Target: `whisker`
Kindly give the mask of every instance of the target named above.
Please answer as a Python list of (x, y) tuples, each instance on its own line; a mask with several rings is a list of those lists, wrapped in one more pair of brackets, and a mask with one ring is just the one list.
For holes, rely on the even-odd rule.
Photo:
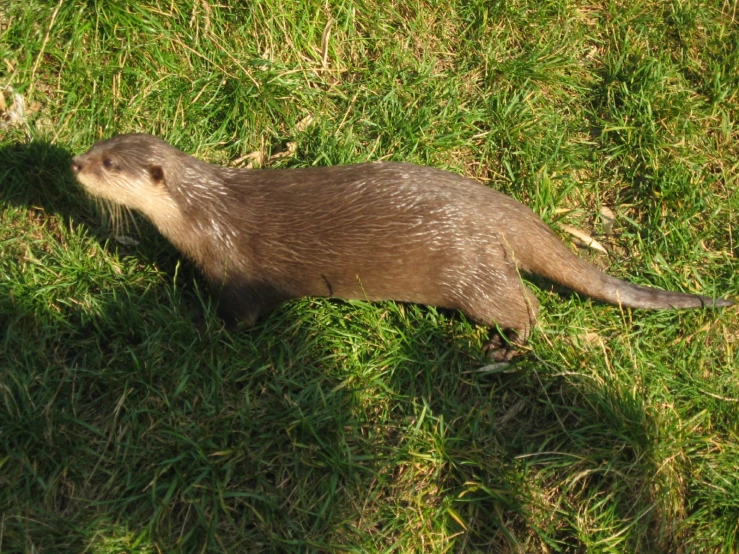
[(115, 235), (120, 237), (121, 233), (121, 212), (120, 205), (116, 204), (114, 206), (115, 219), (114, 226)]
[(124, 205), (124, 214), (126, 215), (127, 225), (130, 221), (137, 235), (141, 234), (139, 227), (138, 228), (137, 218), (133, 211), (128, 207)]

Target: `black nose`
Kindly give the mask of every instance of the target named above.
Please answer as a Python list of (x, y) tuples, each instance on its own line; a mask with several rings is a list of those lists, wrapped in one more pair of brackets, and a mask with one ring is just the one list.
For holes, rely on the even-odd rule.
[(73, 159), (71, 168), (74, 173), (79, 173), (81, 170), (83, 166), (78, 157), (73, 158)]

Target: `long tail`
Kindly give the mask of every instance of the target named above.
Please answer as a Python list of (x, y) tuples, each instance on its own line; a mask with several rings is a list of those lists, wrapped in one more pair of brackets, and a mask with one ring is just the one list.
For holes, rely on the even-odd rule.
[(735, 302), (720, 298), (716, 299), (698, 295), (674, 292), (636, 285), (609, 276), (576, 255), (537, 217), (536, 224), (525, 236), (515, 233), (505, 239), (509, 241), (518, 264), (523, 269), (566, 287), (579, 293), (611, 304), (631, 308), (656, 309), (722, 307), (732, 306)]

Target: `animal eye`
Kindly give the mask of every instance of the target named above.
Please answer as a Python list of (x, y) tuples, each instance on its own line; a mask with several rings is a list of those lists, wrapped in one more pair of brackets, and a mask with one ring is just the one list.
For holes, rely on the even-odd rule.
[(112, 160), (109, 158), (104, 158), (102, 163), (105, 169), (111, 169), (113, 166), (114, 165)]

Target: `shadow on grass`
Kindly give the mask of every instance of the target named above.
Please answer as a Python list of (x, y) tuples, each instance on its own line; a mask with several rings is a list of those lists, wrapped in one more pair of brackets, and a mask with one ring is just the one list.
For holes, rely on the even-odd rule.
[[(430, 309), (390, 303), (378, 306), (305, 299), (288, 304), (250, 330), (223, 332), (198, 279), (175, 280), (176, 262), (164, 267), (165, 279), (149, 265), (94, 267), (83, 245), (71, 243), (71, 228), (88, 226), (97, 242), (109, 244), (68, 171), (70, 152), (46, 143), (7, 146), (0, 151), (1, 201), (9, 212), (13, 207), (39, 211), (31, 222), (43, 227), (48, 216), (62, 221), (44, 240), (17, 222), (28, 243), (7, 227), (3, 266), (9, 275), (0, 292), (0, 323), (3, 354), (0, 460), (3, 470), (0, 512), (4, 514), (1, 551), (123, 548), (133, 552), (164, 550), (294, 551), (391, 546), (399, 540), (416, 545), (419, 532), (438, 539), (441, 546), (454, 535), (462, 550), (509, 551), (537, 549), (544, 543), (579, 549), (572, 507), (560, 506), (548, 529), (531, 526), (544, 518), (535, 512), (553, 508), (537, 495), (567, 482), (586, 501), (588, 480), (613, 480), (597, 490), (618, 491), (620, 457), (648, 457), (649, 435), (633, 436), (634, 446), (623, 440), (647, 422), (643, 407), (606, 389), (573, 386), (528, 355), (515, 365), (481, 371), (480, 334), (460, 317), (447, 318)], [(643, 463), (629, 481), (647, 487), (652, 466)], [(549, 483), (531, 483), (532, 467), (549, 464)], [(135, 255), (157, 259), (161, 245), (131, 249)], [(637, 423), (623, 430), (619, 421), (624, 415)], [(203, 324), (193, 324), (202, 308), (206, 311)], [(652, 501), (646, 494), (637, 508)]]
[[(418, 407), (413, 427), (418, 435), (406, 435), (403, 446), (410, 455), (395, 464), (382, 466), (377, 473), (389, 475), (386, 486), (400, 489), (395, 499), (384, 498), (385, 506), (374, 506), (385, 514), (383, 521), (390, 522), (404, 511), (417, 511), (419, 524), (425, 519), (445, 522), (435, 530), (437, 535), (458, 536), (457, 543), (462, 551), (499, 552), (539, 552), (545, 547), (584, 552), (598, 542), (636, 550), (672, 547), (676, 531), (666, 492), (663, 460), (657, 452), (657, 425), (649, 413), (645, 401), (621, 383), (595, 383), (586, 373), (574, 375), (554, 357), (524, 356), (509, 366), (485, 365), (475, 345), (443, 332), (432, 338), (417, 335), (407, 343), (430, 342), (444, 344), (438, 351), (448, 353), (445, 363), (435, 364), (413, 348), (407, 349), (408, 363), (387, 382), (409, 404)], [(414, 497), (409, 468), (415, 468), (414, 481), (425, 483), (422, 494)], [(602, 498), (611, 498), (608, 507), (602, 510)], [(599, 524), (586, 520), (590, 517), (602, 517)], [(406, 503), (392, 503), (399, 498)]]

